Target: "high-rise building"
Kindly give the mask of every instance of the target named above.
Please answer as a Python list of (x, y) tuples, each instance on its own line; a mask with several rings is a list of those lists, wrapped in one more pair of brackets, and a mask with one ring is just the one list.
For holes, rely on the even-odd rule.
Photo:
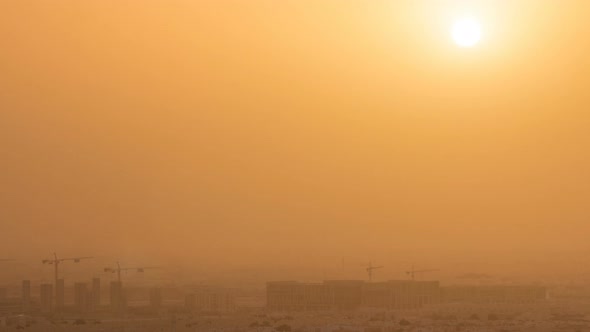
[(81, 282), (77, 282), (74, 286), (74, 302), (76, 311), (80, 312), (84, 312), (88, 311), (89, 307), (89, 292), (86, 283)]
[(110, 286), (110, 305), (113, 312), (119, 312), (123, 310), (124, 308), (124, 301), (125, 303), (123, 296), (122, 284), (120, 282), (116, 281), (111, 281)]
[(194, 293), (190, 293), (190, 294), (185, 295), (185, 307), (188, 311), (192, 311), (195, 310), (196, 306), (196, 296)]
[(93, 278), (92, 281), (91, 302), (91, 306), (93, 310), (99, 307), (101, 303), (101, 299), (100, 278)]
[(156, 287), (150, 289), (149, 299), (150, 301), (150, 307), (154, 310), (158, 310), (161, 308), (163, 301), (162, 293), (160, 288)]
[(30, 309), (31, 299), (31, 285), (30, 280), (23, 280), (22, 283), (22, 302), (23, 308), (24, 310), (28, 310)]
[(51, 313), (53, 308), (53, 286), (52, 284), (44, 283), (46, 284), (41, 284), (40, 289), (40, 306), (41, 312), (46, 313)]
[(56, 311), (62, 311), (64, 307), (65, 303), (65, 284), (64, 279), (58, 279), (55, 288), (55, 299), (56, 305), (55, 307)]

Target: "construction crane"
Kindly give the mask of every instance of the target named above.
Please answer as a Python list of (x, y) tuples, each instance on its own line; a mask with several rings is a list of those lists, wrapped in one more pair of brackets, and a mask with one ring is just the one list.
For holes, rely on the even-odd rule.
[(372, 281), (373, 270), (379, 269), (384, 267), (382, 266), (373, 266), (371, 261), (370, 263), (369, 261), (369, 265), (366, 269), (367, 272), (369, 277), (369, 281)]
[(56, 295), (57, 296), (58, 273), (59, 266), (62, 262), (69, 261), (74, 261), (74, 263), (80, 263), (78, 262), (82, 261), (80, 260), (94, 258), (90, 256), (77, 257), (69, 258), (58, 258), (58, 257), (55, 252), (54, 254), (54, 258), (52, 259), (46, 259), (42, 260), (42, 263), (45, 264), (54, 265), (54, 278), (55, 284), (54, 284)]
[(160, 267), (132, 267), (122, 268), (120, 264), (120, 262), (116, 262), (116, 267), (113, 268), (109, 267), (104, 268), (104, 272), (118, 273), (117, 274), (118, 283), (121, 285), (121, 272), (124, 271), (134, 270), (141, 273), (148, 269), (156, 269)]
[(413, 266), (412, 269), (410, 271), (406, 271), (406, 274), (410, 276), (413, 281), (415, 280), (415, 276), (416, 274), (429, 272), (440, 271), (437, 269), (431, 269), (419, 270), (415, 270)]

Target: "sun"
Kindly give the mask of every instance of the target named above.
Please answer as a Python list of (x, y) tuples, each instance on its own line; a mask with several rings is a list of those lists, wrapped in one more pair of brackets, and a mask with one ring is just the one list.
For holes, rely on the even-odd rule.
[(481, 39), (481, 27), (479, 23), (476, 19), (472, 18), (464, 18), (456, 21), (453, 25), (451, 32), (452, 37), (456, 44), (461, 47), (472, 47), (478, 44)]

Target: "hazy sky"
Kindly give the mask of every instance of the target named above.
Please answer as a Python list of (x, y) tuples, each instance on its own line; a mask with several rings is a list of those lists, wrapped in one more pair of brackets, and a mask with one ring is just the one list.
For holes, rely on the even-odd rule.
[[(590, 2), (583, 0), (469, 1), (399, 0), (194, 0), (3, 0), (0, 4), (0, 217), (2, 228), (1, 257), (43, 257), (55, 250), (68, 254), (170, 258), (198, 263), (318, 265), (339, 262), (343, 255), (384, 262), (409, 261), (433, 267), (437, 259), (460, 261), (511, 261), (551, 259), (567, 263), (583, 257), (569, 254), (589, 253), (590, 213)], [(448, 35), (453, 16), (468, 12), (479, 19), (485, 33), (480, 44), (470, 50), (456, 47)]]

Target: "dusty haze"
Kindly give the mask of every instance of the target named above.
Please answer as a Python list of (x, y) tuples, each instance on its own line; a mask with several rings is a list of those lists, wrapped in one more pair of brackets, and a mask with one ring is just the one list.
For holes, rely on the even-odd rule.
[(454, 273), (481, 271), (500, 274), (578, 276), (590, 271), (580, 264), (588, 255), (590, 179), (590, 93), (590, 25), (587, 21), (590, 6), (587, 1), (473, 1), (490, 32), (480, 47), (467, 52), (452, 45), (437, 12), (465, 2), (310, 0), (147, 1), (11, 0), (0, 2), (0, 215), (3, 237), (0, 257), (37, 260), (57, 251), (65, 255), (91, 255), (214, 267), (221, 272), (245, 268), (273, 271), (300, 268), (319, 279), (349, 261), (360, 266), (371, 259), (390, 268), (379, 276), (399, 274), (412, 265)]

